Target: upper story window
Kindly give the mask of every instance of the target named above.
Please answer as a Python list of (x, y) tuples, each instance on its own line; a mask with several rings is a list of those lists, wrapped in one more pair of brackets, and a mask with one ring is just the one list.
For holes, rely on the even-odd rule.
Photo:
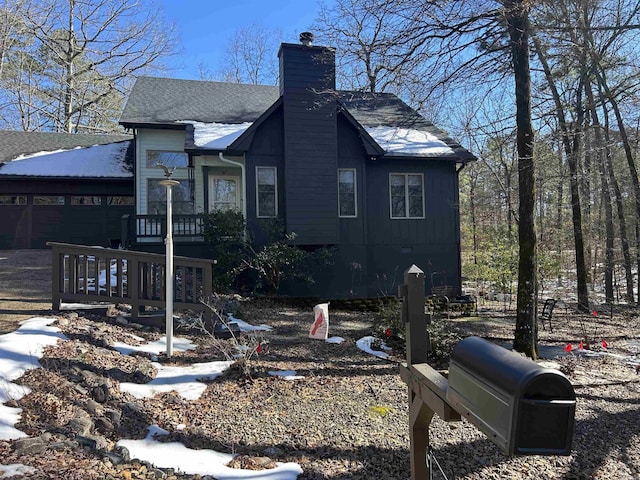
[(112, 206), (134, 206), (134, 196), (107, 196), (107, 205)]
[(268, 218), (277, 216), (277, 171), (276, 167), (256, 167), (256, 188), (257, 218)]
[(33, 201), (34, 205), (65, 205), (65, 196), (34, 196)]
[(71, 196), (71, 205), (83, 205), (92, 206), (101, 205), (102, 200), (100, 196)]
[(158, 163), (170, 168), (186, 168), (188, 165), (188, 157), (185, 152), (173, 151), (147, 150), (146, 167), (150, 168), (157, 167)]
[(338, 197), (339, 217), (357, 217), (357, 206), (356, 195), (357, 191), (356, 178), (356, 169), (338, 169)]
[[(192, 183), (185, 179), (176, 179), (180, 184), (172, 187), (172, 210), (174, 214), (193, 214), (195, 211), (193, 198), (191, 188)], [(148, 179), (147, 204), (147, 211), (149, 215), (162, 214), (166, 214), (167, 190), (166, 186), (159, 184), (163, 179)]]
[(24, 195), (0, 195), (0, 205), (27, 205), (27, 197)]
[(398, 173), (393, 173), (389, 175), (390, 183), (390, 204), (391, 218), (395, 218), (399, 219), (406, 218), (424, 218), (424, 200), (423, 175), (406, 173), (402, 174)]

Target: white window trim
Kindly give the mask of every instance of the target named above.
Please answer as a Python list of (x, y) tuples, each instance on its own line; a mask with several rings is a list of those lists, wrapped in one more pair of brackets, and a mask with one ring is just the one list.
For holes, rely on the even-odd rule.
[[(394, 220), (417, 220), (425, 218), (425, 196), (424, 175), (423, 173), (403, 172), (390, 172), (388, 179), (389, 187), (388, 191), (389, 195), (390, 219)], [(408, 193), (409, 186), (408, 177), (409, 175), (421, 176), (422, 194), (422, 216), (410, 217), (409, 214), (409, 191)], [(401, 217), (393, 216), (393, 207), (391, 187), (392, 188), (391, 179), (392, 175), (405, 176), (405, 215)]]
[[(255, 191), (256, 213), (256, 218), (278, 218), (278, 186), (277, 167), (273, 166), (256, 166), (255, 171)], [(260, 169), (269, 169), (273, 170), (274, 174), (274, 185), (275, 189), (274, 193), (275, 197), (275, 211), (273, 216), (269, 215), (260, 215), (259, 202), (259, 185), (258, 180), (259, 176), (258, 173)]]
[[(358, 198), (357, 173), (356, 168), (338, 168), (337, 178), (338, 182), (338, 214), (339, 218), (358, 218)], [(354, 186), (354, 190), (353, 194), (354, 198), (354, 208), (355, 212), (354, 215), (341, 215), (340, 212), (340, 171), (353, 171)]]

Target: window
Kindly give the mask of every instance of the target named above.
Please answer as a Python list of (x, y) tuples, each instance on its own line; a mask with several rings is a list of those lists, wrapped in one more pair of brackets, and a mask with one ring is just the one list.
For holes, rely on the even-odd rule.
[(172, 151), (165, 151), (147, 150), (146, 167), (151, 168), (157, 167), (158, 163), (170, 168), (176, 167), (177, 168), (186, 168), (188, 165), (188, 158), (186, 152)]
[(34, 205), (65, 205), (65, 200), (64, 196), (34, 196), (33, 201)]
[(391, 218), (424, 218), (423, 183), (423, 174), (390, 174), (390, 200)]
[(356, 169), (338, 169), (338, 173), (339, 217), (357, 217), (356, 186)]
[[(174, 214), (192, 214), (195, 212), (192, 192), (191, 181), (184, 179), (173, 179), (179, 181), (179, 185), (172, 186), (172, 209)], [(147, 213), (151, 215), (158, 214), (166, 214), (166, 187), (160, 184), (163, 179), (148, 179), (147, 204)]]
[(27, 198), (28, 197), (24, 196), (1, 195), (0, 196), (0, 205), (26, 205), (27, 203)]
[(107, 196), (107, 205), (114, 206), (134, 206), (134, 196)]
[(260, 218), (277, 217), (277, 171), (276, 167), (256, 167), (256, 179), (257, 217)]
[(71, 205), (83, 205), (92, 206), (101, 205), (101, 196), (71, 196)]

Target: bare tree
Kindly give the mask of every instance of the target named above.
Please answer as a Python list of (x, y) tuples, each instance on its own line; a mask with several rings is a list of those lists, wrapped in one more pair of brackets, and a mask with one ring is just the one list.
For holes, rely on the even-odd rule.
[(223, 64), (217, 74), (212, 74), (206, 66), (200, 66), (200, 77), (204, 80), (210, 80), (218, 78), (226, 82), (256, 84), (266, 84), (275, 85), (278, 80), (278, 74), (277, 51), (281, 42), (282, 34), (279, 29), (272, 29), (259, 24), (255, 24), (237, 29), (225, 47)]
[[(9, 108), (25, 117), (39, 119), (21, 127), (29, 129), (43, 129), (69, 132), (88, 131), (107, 131), (117, 128), (116, 120), (135, 75), (149, 73), (161, 68), (161, 60), (173, 52), (175, 41), (173, 27), (163, 20), (152, 0), (35, 0), (24, 4), (20, 12), (24, 22), (29, 42), (20, 54), (19, 69), (11, 79), (4, 78), (1, 93)], [(9, 90), (17, 86), (19, 90)]]

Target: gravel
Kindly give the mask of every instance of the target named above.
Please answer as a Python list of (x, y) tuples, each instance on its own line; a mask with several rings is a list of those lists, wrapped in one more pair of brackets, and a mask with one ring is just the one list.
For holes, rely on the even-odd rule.
[[(330, 334), (346, 338), (343, 344), (331, 344), (306, 338), (313, 316), (310, 309), (298, 309), (267, 301), (241, 302), (242, 319), (254, 324), (269, 324), (275, 329), (265, 335), (262, 352), (248, 363), (250, 378), (235, 369), (208, 384), (200, 400), (187, 401), (174, 391), (142, 401), (118, 390), (119, 381), (144, 383), (155, 376), (149, 355), (122, 356), (109, 345), (130, 338), (130, 332), (154, 341), (161, 335), (156, 331), (140, 331), (115, 323), (118, 312), (110, 311), (110, 315), (83, 314), (60, 317), (60, 327), (70, 339), (46, 350), (41, 368), (29, 371), (18, 381), (33, 390), (17, 403), (23, 410), (22, 420), (17, 427), (37, 440), (0, 442), (2, 464), (21, 463), (35, 467), (36, 472), (23, 478), (198, 478), (132, 460), (114, 446), (119, 438), (145, 438), (148, 424), (156, 424), (170, 432), (166, 441), (178, 440), (191, 448), (208, 448), (239, 455), (237, 465), (268, 466), (271, 461), (300, 463), (304, 471), (298, 479), (409, 479), (409, 454), (407, 390), (399, 375), (400, 355), (385, 361), (357, 349), (355, 340), (370, 334), (374, 313), (330, 310)], [(430, 426), (430, 440), (436, 459), (449, 479), (533, 479), (640, 478), (639, 410), (640, 386), (635, 367), (622, 358), (607, 356), (588, 358), (571, 355), (555, 361), (573, 383), (578, 398), (572, 455), (561, 457), (506, 457), (473, 426), (466, 422), (446, 423), (435, 417)], [(591, 347), (596, 350), (605, 337), (611, 353), (632, 357), (637, 351), (638, 321), (635, 310), (620, 310), (609, 316), (584, 315), (560, 308), (554, 314), (554, 332), (541, 331), (542, 344), (561, 352), (567, 343), (589, 338)], [(513, 333), (513, 316), (485, 307), (477, 318), (451, 318), (451, 324), (461, 335), (478, 334), (504, 344)], [(183, 334), (198, 344), (198, 350), (175, 354), (172, 363), (183, 364), (226, 359), (209, 336)], [(266, 373), (275, 370), (295, 370), (303, 379), (291, 381)], [(436, 471), (434, 479), (444, 478)]]

